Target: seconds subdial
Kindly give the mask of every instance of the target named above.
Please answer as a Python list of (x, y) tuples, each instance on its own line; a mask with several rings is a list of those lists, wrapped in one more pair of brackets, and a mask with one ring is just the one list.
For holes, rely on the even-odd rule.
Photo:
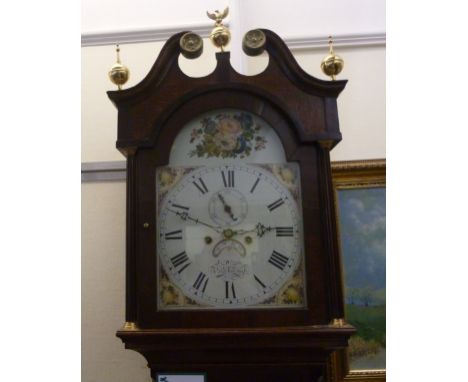
[(209, 201), (209, 205), (208, 206), (210, 218), (219, 225), (223, 227), (228, 227), (237, 225), (243, 222), (248, 212), (248, 204), (246, 199), (242, 193), (235, 189), (224, 188), (213, 194)]

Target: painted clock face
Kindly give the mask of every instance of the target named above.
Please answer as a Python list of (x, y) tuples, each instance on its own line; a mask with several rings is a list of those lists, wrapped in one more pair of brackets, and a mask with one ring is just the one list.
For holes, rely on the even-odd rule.
[[(157, 168), (157, 198), (158, 214), (157, 229), (158, 245), (157, 252), (159, 277), (158, 292), (158, 309), (211, 309), (282, 308), (305, 307), (304, 285), (302, 217), (298, 165), (293, 163), (248, 163), (230, 159), (198, 166), (170, 166)], [(234, 146), (233, 142), (226, 140), (227, 144)]]

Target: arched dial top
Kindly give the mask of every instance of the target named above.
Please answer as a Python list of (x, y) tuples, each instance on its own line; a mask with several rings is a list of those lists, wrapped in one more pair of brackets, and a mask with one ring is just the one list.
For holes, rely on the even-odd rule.
[(183, 127), (175, 139), (170, 153), (169, 164), (173, 166), (227, 164), (235, 162), (240, 163), (244, 162), (251, 163), (286, 163), (286, 157), (282, 143), (276, 132), (268, 122), (256, 115), (241, 109), (235, 109), (223, 108), (210, 111), (197, 116)]
[(159, 274), (158, 309), (198, 309), (299, 308), (305, 306), (301, 199), (298, 184), (299, 167), (292, 164), (249, 165), (244, 163), (195, 167), (163, 167), (157, 169), (158, 237), (158, 270)]

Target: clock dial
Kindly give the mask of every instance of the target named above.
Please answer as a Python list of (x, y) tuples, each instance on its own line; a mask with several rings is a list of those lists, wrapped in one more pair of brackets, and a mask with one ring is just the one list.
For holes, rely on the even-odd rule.
[[(171, 283), (190, 301), (192, 307), (239, 308), (268, 306), (273, 307), (291, 307), (291, 304), (277, 302), (276, 296), (294, 276), (302, 281), (303, 244), (299, 188), (295, 188), (294, 196), (286, 183), (270, 169), (275, 168), (277, 174), (281, 174), (281, 168), (291, 168), (286, 165), (269, 165), (257, 166), (238, 163), (229, 165), (207, 166), (195, 168), (174, 168), (167, 167), (158, 169), (157, 179), (166, 178), (167, 172), (183, 172), (173, 186), (162, 191), (158, 184), (158, 264)], [(300, 307), (305, 300), (302, 295)], [(181, 307), (174, 303), (172, 308)]]

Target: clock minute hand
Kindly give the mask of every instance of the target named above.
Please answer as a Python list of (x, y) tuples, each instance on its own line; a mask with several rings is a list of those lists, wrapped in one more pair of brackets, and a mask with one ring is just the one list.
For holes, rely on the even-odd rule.
[(221, 228), (213, 226), (209, 224), (199, 220), (198, 218), (191, 217), (187, 212), (183, 212), (175, 211), (171, 209), (167, 208), (167, 210), (175, 214), (185, 221), (188, 220), (195, 222), (196, 224), (200, 224), (210, 228), (214, 230), (215, 232), (220, 233), (222, 232)]

